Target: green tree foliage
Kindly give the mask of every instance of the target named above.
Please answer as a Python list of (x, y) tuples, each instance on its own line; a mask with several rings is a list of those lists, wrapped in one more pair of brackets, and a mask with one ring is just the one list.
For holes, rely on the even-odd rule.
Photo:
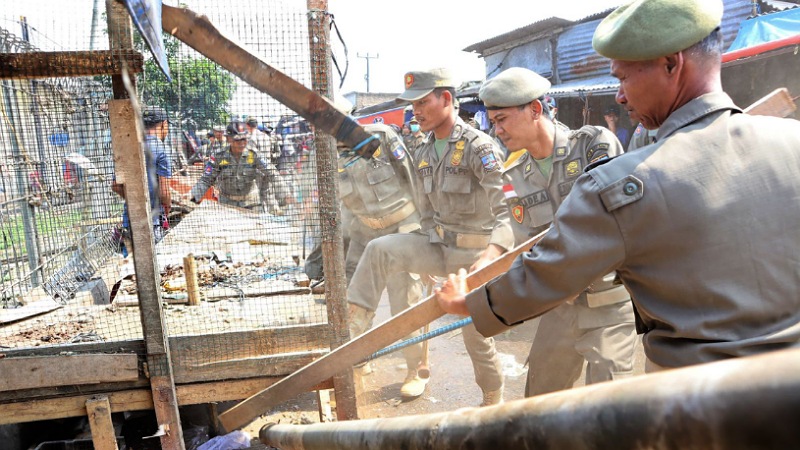
[[(170, 112), (177, 112), (181, 118), (192, 118), (200, 129), (209, 129), (214, 125), (227, 123), (230, 117), (229, 103), (236, 89), (234, 77), (224, 69), (202, 56), (192, 57), (186, 51), (180, 52), (182, 45), (175, 37), (164, 34), (164, 44), (173, 82), (169, 83), (152, 56), (146, 59), (143, 72), (137, 76), (137, 84), (144, 104), (161, 106)], [(146, 55), (151, 53), (138, 33), (134, 33), (134, 46)]]

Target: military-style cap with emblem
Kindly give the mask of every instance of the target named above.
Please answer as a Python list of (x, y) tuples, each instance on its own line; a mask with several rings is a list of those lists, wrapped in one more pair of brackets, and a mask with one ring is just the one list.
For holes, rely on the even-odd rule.
[(226, 129), (226, 135), (231, 137), (234, 140), (241, 140), (246, 139), (250, 136), (246, 128), (242, 122), (234, 121), (229, 123)]
[(599, 54), (611, 59), (626, 61), (646, 61), (679, 52), (699, 42), (720, 26), (724, 9), (722, 0), (638, 0), (620, 7), (607, 16), (596, 28), (592, 42), (594, 50)]
[(454, 88), (455, 84), (449, 70), (442, 68), (438, 68), (426, 71), (414, 71), (406, 73), (404, 77), (404, 82), (405, 90), (401, 95), (396, 98), (396, 102), (412, 102), (420, 99), (432, 92), (435, 88), (444, 87), (449, 87)]
[(143, 109), (142, 114), (143, 122), (147, 125), (151, 125), (163, 122), (169, 120), (166, 112), (163, 108), (156, 106), (147, 106)]
[(258, 122), (257, 118), (253, 117), (248, 117), (246, 121), (247, 125), (254, 126), (252, 127), (256, 127), (258, 126)]
[(409, 119), (409, 123), (419, 123), (415, 116), (412, 116), (410, 120)]
[(504, 71), (495, 77), (483, 83), (479, 91), (479, 96), (487, 109), (499, 109), (523, 105), (541, 97), (550, 89), (551, 83), (543, 77), (528, 69), (515, 67)]
[(225, 132), (225, 128), (223, 126), (219, 125), (215, 126), (213, 126), (212, 131), (215, 132)]

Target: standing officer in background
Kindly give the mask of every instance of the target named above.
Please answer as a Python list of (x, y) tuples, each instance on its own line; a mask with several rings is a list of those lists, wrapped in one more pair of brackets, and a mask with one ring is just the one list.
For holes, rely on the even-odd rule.
[(636, 128), (630, 141), (627, 147), (626, 151), (632, 151), (655, 142), (656, 135), (658, 130), (649, 130), (644, 128), (644, 126), (640, 123)]
[[(169, 125), (167, 113), (163, 108), (155, 106), (146, 106), (142, 112), (142, 118), (145, 130), (144, 145), (145, 166), (148, 183), (154, 239), (155, 243), (160, 242), (169, 226), (168, 217), (171, 207), (171, 195), (167, 179), (171, 178), (172, 170), (167, 150), (164, 140), (167, 136), (169, 131)], [(123, 238), (127, 241), (130, 235), (130, 219), (126, 202), (124, 209), (122, 222), (123, 232)], [(125, 198), (124, 186), (114, 181), (111, 188), (118, 196)], [(127, 248), (130, 242), (125, 242)]]
[[(265, 162), (254, 150), (247, 148), (249, 137), (243, 123), (233, 121), (226, 127), (226, 136), (229, 140), (229, 146), (222, 151), (212, 156), (207, 164), (203, 175), (198, 181), (191, 191), (191, 201), (198, 204), (207, 190), (215, 184), (219, 190), (219, 203), (250, 209), (267, 205), (265, 201), (269, 185), (274, 184), (276, 194), (288, 199), (287, 190), (274, 167)], [(281, 212), (272, 210), (271, 215)]]
[[(421, 231), (416, 233), (394, 234), (373, 240), (367, 246), (348, 287), (351, 321), (363, 321), (363, 315), (371, 320), (389, 276), (394, 273), (403, 272), (436, 275), (445, 275), (459, 268), (481, 267), (513, 246), (513, 236), (502, 191), (501, 152), (487, 135), (467, 126), (456, 114), (454, 82), (446, 69), (435, 69), (430, 71), (410, 72), (405, 75), (405, 91), (398, 97), (399, 101), (411, 103), (416, 117), (423, 131), (432, 133), (429, 140), (417, 150), (414, 159), (419, 183), (418, 206), (422, 214)], [(480, 336), (472, 325), (467, 325), (462, 334), (467, 351), (472, 361), (477, 383), (483, 391), (482, 406), (502, 403), (503, 377), (493, 341)]]
[(220, 152), (224, 150), (225, 146), (225, 138), (224, 134), (225, 130), (223, 126), (214, 126), (209, 134), (209, 142), (208, 146), (204, 149), (203, 154), (204, 160), (207, 161), (211, 157)]
[(578, 179), (556, 215), (551, 231), (528, 253), (521, 255), (508, 272), (464, 297), (465, 286), (461, 277), (453, 275), (437, 294), (444, 310), (472, 315), (479, 330), (487, 337), (541, 314), (578, 295), (595, 280), (614, 269), (630, 291), (637, 313), (637, 327), (643, 336), (648, 372), (797, 347), (800, 340), (800, 294), (796, 276), (800, 271), (800, 209), (794, 205), (800, 196), (800, 121), (743, 114), (721, 87), (722, 37), (720, 27), (723, 10), (722, 0), (639, 0), (616, 9), (599, 24), (592, 39), (596, 52), (611, 59), (611, 74), (621, 81), (616, 99), (645, 129), (659, 129), (655, 143), (610, 160), (599, 161)]
[[(267, 163), (274, 162), (280, 154), (279, 148), (273, 145), (272, 139), (265, 133), (258, 129), (258, 120), (254, 117), (249, 117), (245, 122), (249, 134), (248, 147), (256, 151), (257, 155)], [(264, 204), (268, 211), (273, 211), (277, 213), (282, 213), (282, 211), (272, 185), (270, 182), (267, 187), (267, 191), (263, 198)], [(277, 155), (273, 150), (278, 149)]]
[[(551, 83), (534, 72), (524, 68), (510, 68), (484, 83), (479, 93), (498, 136), (510, 151), (528, 150), (514, 155), (518, 157), (506, 161), (504, 175), (507, 183), (504, 187), (516, 243), (520, 244), (549, 227), (556, 211), (569, 193), (576, 179), (589, 164), (622, 154), (622, 145), (609, 129), (587, 125), (574, 132), (552, 121), (544, 96)], [(584, 361), (588, 363), (586, 371), (586, 384), (628, 377), (633, 374), (633, 352), (636, 339), (633, 310), (629, 295), (624, 286), (615, 282), (615, 272), (610, 272), (576, 297), (543, 315), (530, 351), (528, 376), (525, 395), (532, 396), (570, 388), (581, 374)]]
[[(351, 279), (365, 248), (370, 241), (379, 237), (395, 233), (409, 233), (420, 229), (420, 214), (414, 202), (416, 176), (411, 158), (408, 154), (398, 134), (391, 127), (381, 124), (371, 124), (363, 126), (368, 133), (379, 136), (381, 144), (369, 160), (355, 156), (346, 148), (341, 152), (339, 161), (340, 195), (343, 206), (352, 214), (352, 220), (342, 226), (347, 229), (350, 240), (346, 255), (346, 273), (348, 281)], [(392, 315), (396, 315), (420, 300), (422, 289), (419, 276), (404, 272), (390, 274), (385, 280)], [(429, 379), (418, 376), (417, 370), (422, 361), (423, 347), (420, 343), (403, 349), (408, 371), (400, 393), (403, 397), (412, 398), (421, 396)], [(352, 339), (363, 333), (372, 326), (372, 314), (354, 314), (350, 322), (350, 332)], [(420, 332), (414, 332), (408, 338), (417, 336)]]
[(410, 132), (405, 141), (406, 147), (413, 155), (417, 149), (423, 145), (426, 138), (426, 134), (421, 130), (420, 125), (416, 118), (417, 117), (412, 117), (408, 124)]

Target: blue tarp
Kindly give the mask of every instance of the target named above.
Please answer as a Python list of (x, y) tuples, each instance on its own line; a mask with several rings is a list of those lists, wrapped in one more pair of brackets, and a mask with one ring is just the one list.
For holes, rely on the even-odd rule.
[(795, 8), (778, 12), (767, 14), (743, 21), (736, 38), (728, 50), (729, 52), (795, 36), (800, 34), (800, 8)]

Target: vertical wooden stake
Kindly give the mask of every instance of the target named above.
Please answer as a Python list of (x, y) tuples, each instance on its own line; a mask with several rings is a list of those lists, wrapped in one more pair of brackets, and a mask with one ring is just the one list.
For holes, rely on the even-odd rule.
[(116, 435), (111, 417), (111, 407), (107, 396), (95, 396), (86, 401), (86, 408), (92, 436), (93, 446), (95, 450), (118, 450)]
[(196, 306), (200, 304), (199, 288), (198, 283), (196, 262), (192, 253), (191, 253), (183, 258), (183, 263), (188, 299), (189, 306)]

